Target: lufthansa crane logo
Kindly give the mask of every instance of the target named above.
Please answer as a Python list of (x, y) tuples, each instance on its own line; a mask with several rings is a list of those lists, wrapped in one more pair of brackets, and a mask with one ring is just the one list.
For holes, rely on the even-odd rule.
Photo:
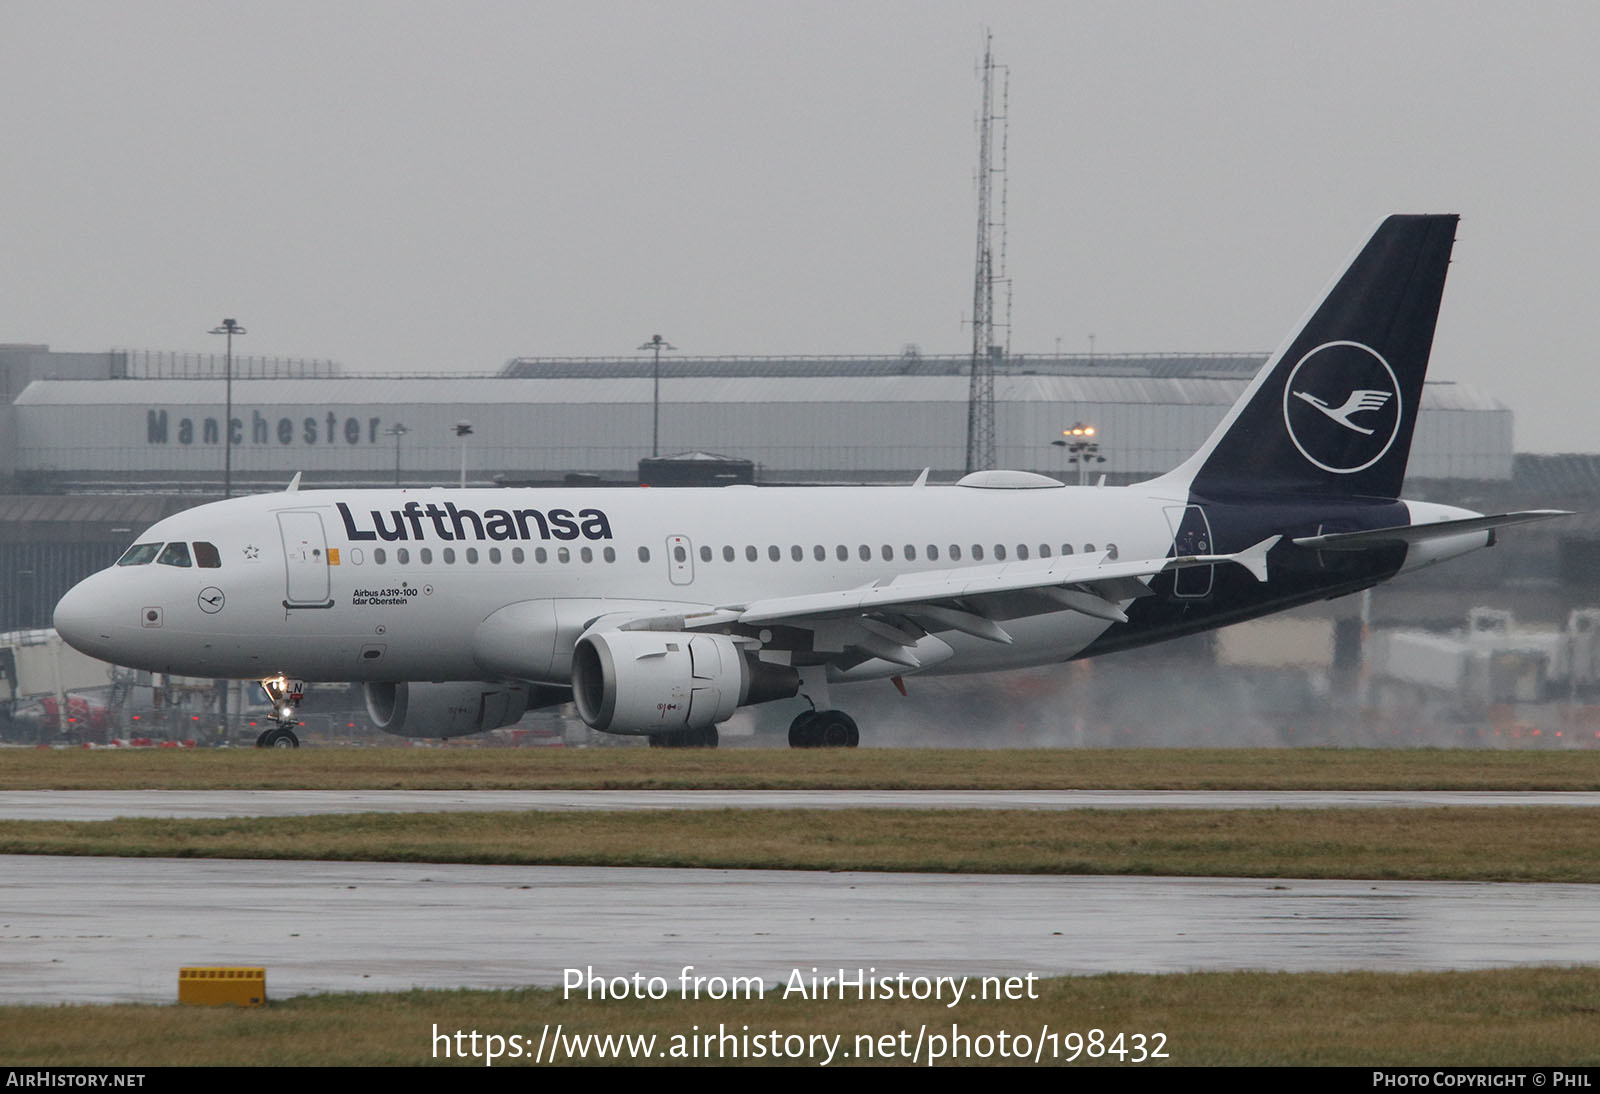
[(1397, 378), (1385, 359), (1369, 346), (1349, 340), (1321, 344), (1304, 355), (1291, 372), (1283, 393), (1283, 414), (1289, 436), (1300, 453), (1315, 466), (1335, 474), (1351, 474), (1373, 466), (1389, 451), (1399, 431), (1403, 410)]

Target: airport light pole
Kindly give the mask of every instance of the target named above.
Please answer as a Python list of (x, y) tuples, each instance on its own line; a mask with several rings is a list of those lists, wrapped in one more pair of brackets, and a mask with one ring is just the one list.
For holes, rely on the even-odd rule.
[(1066, 448), (1068, 452), (1068, 463), (1077, 463), (1078, 469), (1079, 486), (1087, 485), (1087, 466), (1089, 462), (1102, 463), (1106, 462), (1105, 458), (1099, 455), (1100, 447), (1097, 430), (1094, 426), (1078, 422), (1068, 429), (1062, 431), (1062, 439), (1051, 442), (1053, 446)]
[(454, 427), (455, 432), (461, 443), (461, 459), (460, 486), (464, 489), (466, 485), (467, 453), (467, 446), (466, 437), (473, 433), (473, 427), (469, 421), (461, 420), (456, 423)]
[(410, 429), (402, 423), (397, 423), (384, 431), (384, 435), (395, 437), (395, 487), (400, 487), (400, 457), (401, 439)]
[(659, 406), (660, 384), (660, 357), (662, 350), (676, 351), (676, 347), (665, 341), (660, 334), (654, 334), (650, 341), (638, 347), (640, 351), (653, 349), (654, 353), (653, 375), (654, 379), (653, 406), (652, 448), (652, 457), (659, 457)]
[(243, 335), (248, 332), (232, 318), (225, 318), (220, 325), (210, 330), (209, 334), (226, 336), (225, 374), (226, 388), (224, 429), (225, 473), (224, 494), (225, 498), (231, 497), (232, 398), (232, 340), (235, 335)]

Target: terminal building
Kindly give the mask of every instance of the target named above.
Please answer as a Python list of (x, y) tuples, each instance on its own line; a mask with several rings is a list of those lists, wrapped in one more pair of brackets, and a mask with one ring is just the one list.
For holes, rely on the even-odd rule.
[[(516, 359), (494, 376), (347, 376), (326, 363), (234, 358), (230, 446), (225, 443), (226, 385), (221, 356), (52, 353), (43, 347), (0, 347), (0, 475), (14, 492), (221, 491), (226, 472), (235, 490), (271, 490), (300, 472), (308, 485), (476, 484), (638, 481), (640, 460), (684, 452), (714, 453), (753, 464), (755, 482), (903, 482), (930, 468), (935, 481), (959, 478), (965, 469), (969, 361), (965, 356), (681, 358), (661, 361), (659, 391), (649, 358)], [(1263, 362), (1265, 355), (1016, 356), (995, 371), (996, 466), (1076, 478), (1081, 468), (1057, 441), (1074, 425), (1093, 424), (1098, 448), (1087, 471), (1114, 484), (1156, 475), (1178, 464), (1202, 442)], [(1417, 480), (1507, 481), (1512, 475), (1512, 413), (1490, 393), (1467, 384), (1428, 383), (1409, 468)]]

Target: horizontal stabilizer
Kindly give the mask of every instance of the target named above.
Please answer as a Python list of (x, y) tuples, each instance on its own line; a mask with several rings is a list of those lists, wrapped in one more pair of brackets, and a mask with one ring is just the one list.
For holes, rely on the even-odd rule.
[(1529, 510), (1495, 515), (1399, 526), (1363, 531), (1336, 533), (1297, 538), (1292, 541), (1295, 546), (1323, 550), (1361, 550), (1389, 545), (1418, 543), (1450, 536), (1571, 515), (1570, 511), (1554, 510)]
[(1232, 560), (1247, 569), (1257, 581), (1265, 583), (1268, 579), (1267, 556), (1271, 549), (1279, 542), (1282, 537), (1275, 535), (1233, 555)]

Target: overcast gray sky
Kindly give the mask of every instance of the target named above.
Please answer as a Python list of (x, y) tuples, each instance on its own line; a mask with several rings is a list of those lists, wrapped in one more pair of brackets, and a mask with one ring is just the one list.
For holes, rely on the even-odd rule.
[(333, 358), (353, 370), (493, 371), (510, 356), (624, 354), (658, 331), (689, 354), (895, 353), (912, 341), (931, 354), (964, 351), (973, 264), (978, 59), (986, 26), (1010, 75), (1009, 266), (1014, 282), (1013, 350), (1115, 352), (1271, 350), (1373, 224), (1390, 211), (1463, 214), (1431, 375), (1481, 384), (1516, 411), (1519, 450), (1597, 450), (1592, 344), (1600, 190), (1600, 6), (1592, 3), (1300, 3), (848, 2), (255, 2), (0, 0), (0, 342), (44, 342), (63, 350), (219, 348), (204, 332), (226, 315), (248, 327), (244, 352)]

